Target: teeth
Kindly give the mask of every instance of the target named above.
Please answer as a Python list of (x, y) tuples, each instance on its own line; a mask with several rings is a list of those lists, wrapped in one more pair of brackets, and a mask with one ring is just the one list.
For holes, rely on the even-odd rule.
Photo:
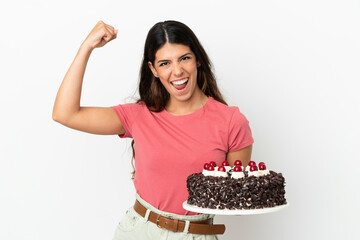
[(180, 85), (188, 81), (188, 79), (183, 80), (177, 81), (172, 82), (172, 84), (176, 85)]

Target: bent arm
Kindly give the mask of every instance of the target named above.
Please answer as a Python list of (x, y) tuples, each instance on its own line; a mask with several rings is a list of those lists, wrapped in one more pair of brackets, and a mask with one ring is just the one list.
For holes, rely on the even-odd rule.
[(79, 49), (75, 58), (67, 72), (61, 84), (56, 97), (53, 109), (53, 113), (52, 116), (54, 120), (61, 123), (65, 125), (69, 122), (72, 117), (80, 111), (80, 102), (83, 79), (87, 63), (91, 53), (93, 50), (85, 45), (81, 45), (80, 49)]
[(96, 134), (124, 134), (125, 131), (115, 111), (109, 107), (80, 107), (80, 102), (83, 79), (87, 63), (93, 49), (89, 46), (85, 44), (82, 44), (75, 58), (65, 76), (58, 91), (54, 105), (52, 116), (54, 120), (68, 127), (85, 132)]

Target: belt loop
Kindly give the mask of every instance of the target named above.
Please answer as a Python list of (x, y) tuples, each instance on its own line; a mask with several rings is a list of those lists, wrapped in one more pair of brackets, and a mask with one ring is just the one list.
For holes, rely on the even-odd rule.
[(147, 208), (146, 213), (144, 217), (145, 221), (147, 222), (151, 211), (152, 210), (148, 209)]
[(188, 233), (190, 222), (191, 221), (185, 221), (185, 226), (183, 231), (184, 233)]

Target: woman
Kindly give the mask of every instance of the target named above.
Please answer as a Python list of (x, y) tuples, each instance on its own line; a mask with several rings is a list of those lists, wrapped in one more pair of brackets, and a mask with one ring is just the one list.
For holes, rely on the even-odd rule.
[(253, 140), (247, 119), (242, 115), (237, 107), (228, 107), (218, 89), (208, 56), (192, 30), (182, 23), (174, 21), (159, 22), (152, 27), (147, 35), (140, 75), (139, 92), (140, 98), (137, 103), (125, 104), (109, 107), (80, 107), (80, 97), (83, 78), (87, 62), (92, 51), (117, 37), (118, 31), (100, 20), (90, 33), (81, 46), (59, 89), (54, 106), (53, 119), (68, 127), (95, 134), (118, 134), (120, 138), (132, 137), (135, 162), (134, 183), (136, 191), (136, 204), (129, 208), (123, 219), (119, 224), (114, 235), (114, 240), (127, 239), (217, 239), (217, 234), (222, 234), (225, 229), (224, 225), (212, 225), (213, 215), (190, 212), (182, 208), (182, 204), (187, 198), (186, 179), (190, 174), (201, 171), (205, 162), (215, 161), (218, 165), (226, 159), (232, 167), (236, 159), (241, 161), (245, 167), (250, 160)]

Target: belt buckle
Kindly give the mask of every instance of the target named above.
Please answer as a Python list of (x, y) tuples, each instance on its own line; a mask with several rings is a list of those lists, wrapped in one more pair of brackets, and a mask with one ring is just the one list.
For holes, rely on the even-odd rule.
[(162, 228), (158, 225), (159, 221), (160, 213), (159, 215), (158, 213), (156, 221), (156, 225), (158, 228)]
[[(161, 216), (163, 215), (158, 214), (156, 221), (156, 225), (158, 228), (170, 230), (174, 232), (177, 232), (178, 230), (178, 224), (179, 220), (178, 219), (174, 219), (169, 217)], [(172, 225), (165, 224), (167, 223), (166, 220), (164, 226), (168, 226), (168, 228), (160, 226), (159, 223), (159, 218), (161, 217), (165, 219), (172, 220)]]

